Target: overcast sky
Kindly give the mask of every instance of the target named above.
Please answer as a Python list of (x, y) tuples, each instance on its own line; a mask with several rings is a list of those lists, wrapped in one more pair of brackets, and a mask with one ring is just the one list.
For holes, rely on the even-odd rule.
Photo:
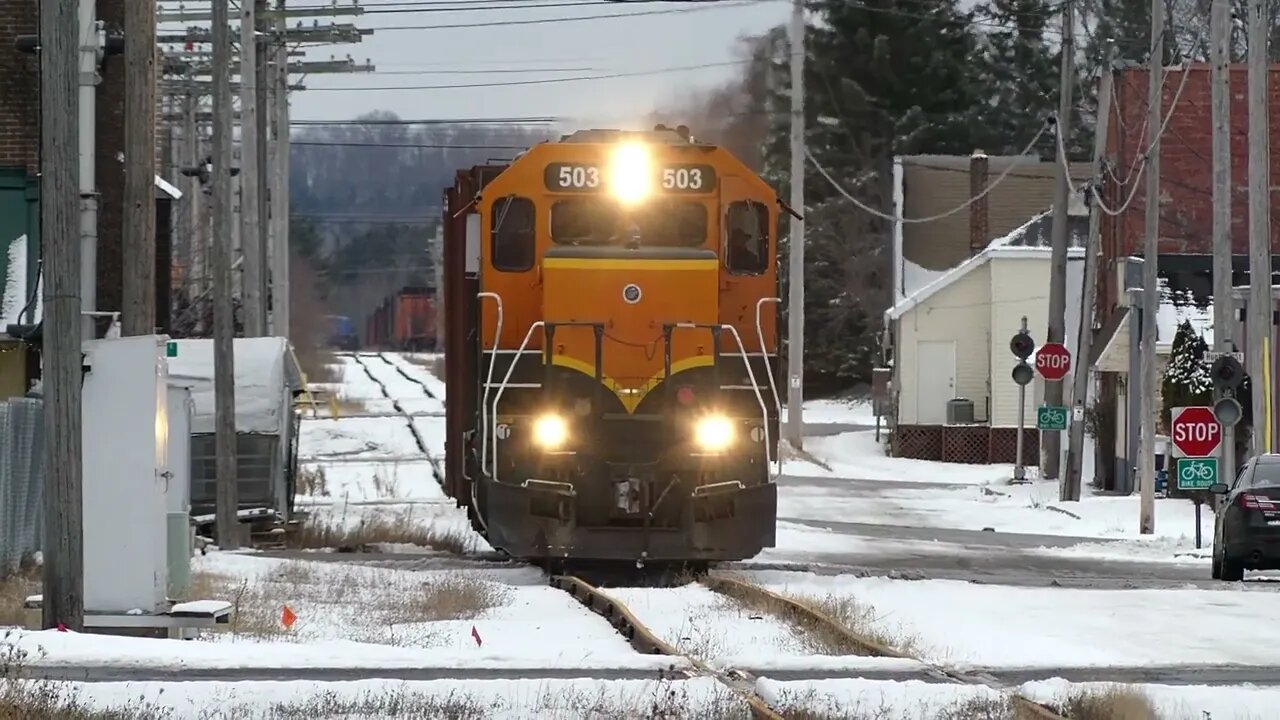
[[(783, 0), (703, 3), (669, 2), (602, 3), (598, 0), (363, 0), (361, 7), (408, 10), (412, 12), (372, 13), (333, 20), (376, 30), (361, 43), (311, 49), (307, 59), (352, 56), (359, 62), (371, 61), (378, 71), (371, 74), (312, 75), (302, 81), (309, 90), (292, 95), (294, 119), (348, 119), (372, 110), (389, 110), (405, 118), (551, 116), (572, 117), (591, 126), (636, 127), (648, 112), (681, 96), (688, 89), (716, 84), (737, 73), (736, 37), (763, 32), (787, 20), (790, 3)], [(522, 82), (579, 76), (642, 72), (680, 67), (696, 69), (631, 77), (489, 87), (375, 90), (357, 88), (427, 86)], [(425, 26), (525, 23), (483, 27), (429, 28)], [(638, 16), (583, 20), (571, 18), (632, 13)], [(329, 4), (311, 0), (296, 0), (289, 5)]]

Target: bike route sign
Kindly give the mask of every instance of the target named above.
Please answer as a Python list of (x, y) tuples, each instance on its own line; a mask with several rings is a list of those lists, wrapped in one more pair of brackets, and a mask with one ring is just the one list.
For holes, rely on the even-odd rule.
[(1067, 409), (1063, 406), (1046, 406), (1038, 407), (1037, 416), (1037, 426), (1039, 430), (1061, 431), (1066, 429), (1067, 425)]
[(1218, 458), (1179, 458), (1176, 465), (1177, 485), (1178, 490), (1207, 490), (1210, 486), (1218, 481)]

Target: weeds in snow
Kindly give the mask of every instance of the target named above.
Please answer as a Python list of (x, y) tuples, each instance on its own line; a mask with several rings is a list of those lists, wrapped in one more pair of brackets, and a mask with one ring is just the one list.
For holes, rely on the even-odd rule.
[(26, 597), (40, 592), (41, 570), (33, 564), (25, 562), (18, 572), (0, 579), (0, 626), (20, 626), (23, 622), (23, 609)]
[(395, 513), (370, 513), (363, 516), (357, 525), (348, 527), (344, 521), (332, 522), (313, 518), (289, 538), (289, 546), (295, 549), (333, 548), (341, 552), (366, 552), (374, 550), (376, 545), (393, 544), (408, 544), (460, 555), (467, 554), (475, 550), (475, 538), (465, 530), (456, 527), (438, 528), (424, 522), (425, 518), (415, 519), (413, 505)]
[(322, 466), (299, 468), (297, 475), (297, 494), (313, 497), (323, 497), (329, 495), (329, 491), (326, 473)]
[[(428, 624), (439, 621), (472, 619), (508, 601), (510, 588), (466, 573), (439, 576), (424, 584), (419, 576), (374, 568), (351, 566), (325, 566), (294, 560), (256, 578), (246, 579), (205, 572), (194, 573), (190, 597), (223, 598), (234, 605), (229, 631), (233, 637), (267, 640), (309, 641), (332, 638), (336, 632), (340, 639), (401, 646), (428, 646), (436, 643), (437, 631)], [(299, 617), (291, 629), (284, 627), (281, 614), (287, 604)]]
[(409, 361), (425, 368), (438, 379), (443, 379), (445, 376), (445, 359), (443, 355), (424, 355), (410, 354), (406, 356)]
[(51, 681), (24, 679), (22, 675), (23, 667), (34, 659), (27, 651), (17, 646), (15, 632), (11, 630), (0, 636), (0, 720), (162, 720), (169, 716), (168, 711), (142, 701), (120, 708), (95, 709), (82, 702), (78, 694), (69, 686)]
[(1074, 720), (1154, 720), (1158, 717), (1149, 699), (1139, 688), (1122, 685), (1109, 685), (1104, 687), (1095, 687), (1073, 688), (1062, 705), (1059, 713)]

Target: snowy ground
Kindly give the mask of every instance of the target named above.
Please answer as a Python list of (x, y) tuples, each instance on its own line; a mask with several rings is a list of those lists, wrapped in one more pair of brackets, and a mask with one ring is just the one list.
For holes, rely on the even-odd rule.
[[(488, 548), (436, 482), (432, 463), (443, 458), (443, 384), (431, 374), (434, 356), (343, 356), (337, 395), (383, 417), (304, 418), (300, 454), (306, 475), (297, 504), (319, 525), (353, 533), (376, 525), (400, 536), (419, 534), (436, 557), (451, 557), (465, 569), (441, 570), (269, 558), (216, 552), (193, 561), (213, 596), (240, 601), (244, 626), (191, 643), (14, 630), (6, 641), (44, 667), (127, 665), (154, 668), (449, 668), (462, 670), (555, 669), (654, 671), (672, 659), (637, 654), (606, 622), (525, 568), (485, 567), (467, 556)], [(1002, 668), (1232, 663), (1280, 667), (1280, 631), (1256, 620), (1280, 613), (1275, 584), (1240, 584), (1211, 589), (1080, 590), (755, 570), (750, 577), (780, 592), (854, 600), (878, 630), (932, 662)], [(1208, 550), (1192, 549), (1193, 506), (1186, 501), (1159, 500), (1155, 536), (1137, 536), (1137, 497), (1087, 497), (1080, 503), (1059, 503), (1054, 483), (1008, 486), (1011, 466), (969, 466), (887, 458), (868, 430), (807, 439), (805, 449), (825, 465), (790, 460), (779, 493), (778, 547), (755, 558), (759, 563), (799, 551), (873, 556), (888, 550), (962, 557), (966, 549), (950, 542), (874, 537), (815, 527), (824, 521), (1088, 538), (1069, 547), (1025, 548), (1020, 552), (1095, 560), (1116, 559), (1207, 565)], [(481, 710), (493, 717), (648, 717), (666, 708), (708, 718), (740, 702), (709, 678), (671, 680), (509, 679), (402, 681), (372, 679), (376, 669), (348, 682), (114, 682), (69, 684), (96, 707), (158, 704), (183, 717), (249, 717), (274, 704), (291, 703), (308, 716), (385, 717), (412, 707), (424, 718)], [(779, 619), (744, 610), (698, 584), (676, 589), (623, 588), (610, 590), (667, 641), (716, 667), (749, 668), (760, 675), (755, 690), (776, 705), (851, 717), (933, 718), (1000, 698), (984, 687), (861, 679), (858, 673), (916, 669), (914, 661), (828, 655)], [(1280, 689), (1143, 686), (1165, 717), (1267, 717), (1280, 699)], [(874, 425), (869, 403), (821, 400), (806, 403), (805, 422), (835, 429)], [(1046, 701), (1075, 688), (1061, 680), (1030, 683), (1023, 690)], [(804, 669), (848, 674), (836, 680), (771, 679)], [(280, 623), (285, 604), (299, 619), (289, 630)], [(1212, 515), (1203, 514), (1206, 538), (1212, 535)]]

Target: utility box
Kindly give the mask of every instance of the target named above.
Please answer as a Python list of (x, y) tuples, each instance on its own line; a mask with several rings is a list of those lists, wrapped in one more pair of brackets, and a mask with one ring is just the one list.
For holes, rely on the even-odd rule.
[(168, 370), (164, 355), (167, 337), (151, 335), (86, 341), (83, 346), (84, 377), (82, 398), (84, 597), (85, 614), (166, 613), (168, 576), (167, 505), (169, 425), (168, 420)]

